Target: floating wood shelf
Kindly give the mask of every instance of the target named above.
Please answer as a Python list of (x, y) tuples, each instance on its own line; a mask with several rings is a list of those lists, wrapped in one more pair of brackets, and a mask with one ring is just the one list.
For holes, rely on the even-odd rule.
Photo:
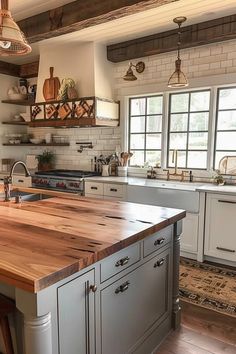
[(29, 122), (17, 121), (3, 121), (2, 124), (8, 125), (12, 125), (25, 126), (29, 125)]
[(30, 100), (2, 100), (2, 103), (10, 104), (19, 105), (26, 106), (30, 106), (34, 104), (34, 101)]
[(48, 144), (44, 143), (39, 144), (25, 143), (15, 144), (5, 143), (1, 145), (6, 146), (13, 146), (11, 147), (18, 146), (35, 146), (33, 147), (42, 146), (46, 146), (44, 147), (51, 146), (70, 146), (70, 144), (68, 143), (52, 143)]

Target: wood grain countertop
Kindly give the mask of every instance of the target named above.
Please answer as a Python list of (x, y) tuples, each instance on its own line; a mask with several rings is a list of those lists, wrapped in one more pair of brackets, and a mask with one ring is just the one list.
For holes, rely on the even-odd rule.
[(32, 202), (23, 201), (20, 205), (13, 202), (0, 202), (0, 281), (31, 292), (37, 292), (106, 257), (185, 217), (185, 211), (173, 209), (131, 203), (100, 200), (82, 197), (78, 197), (72, 198), (54, 198)]

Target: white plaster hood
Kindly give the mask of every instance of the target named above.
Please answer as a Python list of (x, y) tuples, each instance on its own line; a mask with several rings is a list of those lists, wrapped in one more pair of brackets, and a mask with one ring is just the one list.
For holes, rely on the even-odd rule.
[(49, 69), (52, 65), (54, 68), (54, 76), (59, 77), (60, 81), (64, 78), (71, 78), (75, 80), (78, 89), (79, 97), (95, 96), (103, 98), (113, 99), (112, 80), (112, 63), (108, 62), (106, 55), (106, 46), (101, 44), (90, 42), (85, 43), (80, 43), (53, 45), (45, 44), (40, 47), (40, 59), (36, 102), (40, 102), (44, 101), (43, 92), (44, 79), (49, 78)]

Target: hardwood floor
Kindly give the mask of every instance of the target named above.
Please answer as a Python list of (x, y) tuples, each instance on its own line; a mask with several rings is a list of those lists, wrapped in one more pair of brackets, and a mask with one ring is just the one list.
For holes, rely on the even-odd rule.
[(154, 354), (236, 354), (236, 319), (221, 314), (186, 303), (182, 303), (182, 324), (180, 329), (174, 332), (173, 331)]
[(164, 341), (160, 348), (157, 350), (155, 354), (236, 354), (236, 346), (231, 345), (208, 336), (204, 335), (186, 327), (187, 326), (182, 325), (180, 329), (170, 334), (168, 338)]

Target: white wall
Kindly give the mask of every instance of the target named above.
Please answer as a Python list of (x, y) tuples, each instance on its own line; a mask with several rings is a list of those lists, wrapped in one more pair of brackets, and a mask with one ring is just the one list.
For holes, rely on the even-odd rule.
[(107, 60), (107, 55), (106, 46), (101, 44), (95, 44), (94, 47), (94, 54), (95, 76), (95, 92), (96, 96), (103, 98), (107, 98), (112, 99), (114, 96), (114, 92), (113, 69), (113, 64)]
[(36, 102), (40, 102), (44, 101), (43, 92), (43, 86), (45, 79), (50, 78), (49, 68), (54, 66), (54, 76), (59, 77), (60, 81), (64, 78), (72, 78), (76, 83), (80, 97), (90, 96), (94, 96), (95, 92), (94, 75), (94, 47), (93, 43), (82, 43), (80, 44), (56, 45), (42, 45), (40, 49), (40, 58), (38, 82)]

